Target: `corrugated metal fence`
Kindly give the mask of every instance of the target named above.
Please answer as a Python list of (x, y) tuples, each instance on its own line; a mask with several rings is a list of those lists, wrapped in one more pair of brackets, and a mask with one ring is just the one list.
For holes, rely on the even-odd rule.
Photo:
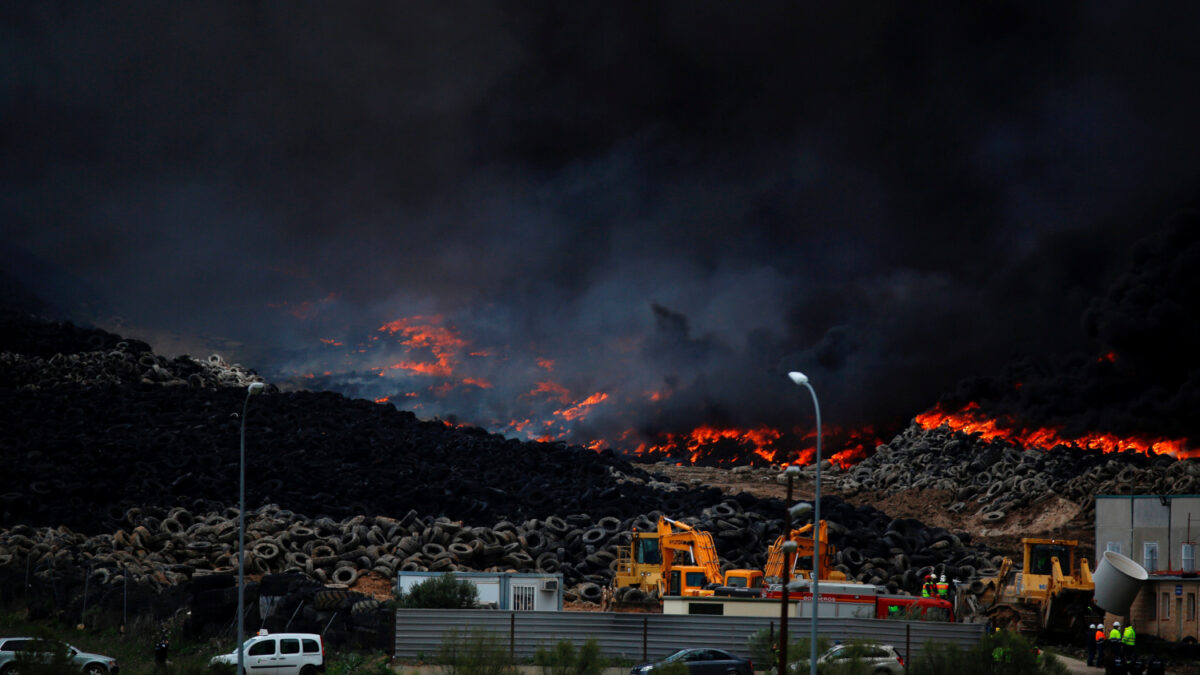
[[(596, 638), (604, 656), (638, 662), (660, 658), (690, 645), (721, 648), (749, 658), (748, 642), (751, 635), (762, 629), (779, 630), (779, 618), (588, 612), (519, 612), (496, 610), (435, 610), (401, 609), (397, 611), (395, 655), (398, 659), (430, 658), (437, 654), (444, 635), (451, 631), (483, 630), (501, 637), (519, 659), (532, 658), (539, 647), (550, 647), (564, 638), (581, 647), (589, 638)], [(909, 649), (915, 657), (925, 642), (952, 643), (964, 647), (974, 646), (984, 633), (985, 625), (872, 619), (821, 619), (819, 626), (820, 635), (831, 640), (873, 639), (893, 645), (906, 654)], [(808, 637), (811, 628), (807, 618), (789, 619), (788, 629), (793, 638)]]

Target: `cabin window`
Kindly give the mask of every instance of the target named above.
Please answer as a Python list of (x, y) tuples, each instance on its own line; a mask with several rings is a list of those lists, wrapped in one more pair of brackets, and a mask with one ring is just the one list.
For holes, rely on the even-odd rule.
[(1181, 549), (1182, 572), (1195, 572), (1195, 545), (1192, 543), (1183, 543)]
[(1158, 560), (1158, 542), (1145, 542), (1143, 546), (1143, 566), (1147, 572), (1154, 572), (1158, 570), (1157, 560)]
[(662, 560), (658, 539), (643, 538), (638, 540), (636, 547), (636, 559), (638, 563), (645, 564), (660, 564)]
[(521, 611), (534, 610), (534, 594), (535, 590), (534, 586), (522, 585), (514, 585), (512, 588), (512, 609), (516, 611)]

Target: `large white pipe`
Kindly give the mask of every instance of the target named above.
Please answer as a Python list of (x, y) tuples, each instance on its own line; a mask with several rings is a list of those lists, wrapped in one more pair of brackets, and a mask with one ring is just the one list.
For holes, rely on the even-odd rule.
[(1094, 604), (1112, 614), (1124, 615), (1140, 590), (1141, 586), (1148, 578), (1148, 573), (1143, 567), (1127, 557), (1112, 551), (1106, 551), (1099, 566), (1093, 575), (1094, 587)]

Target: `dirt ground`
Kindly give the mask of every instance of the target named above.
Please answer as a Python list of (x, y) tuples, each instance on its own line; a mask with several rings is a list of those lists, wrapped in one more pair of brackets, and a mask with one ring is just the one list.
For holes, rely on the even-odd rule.
[[(1091, 516), (1081, 513), (1078, 505), (1053, 495), (1017, 510), (1010, 510), (1005, 521), (985, 523), (975, 509), (968, 508), (956, 515), (945, 508), (955, 500), (944, 490), (911, 490), (889, 495), (860, 492), (852, 495), (840, 493), (836, 486), (838, 473), (822, 473), (822, 495), (835, 495), (855, 505), (869, 504), (891, 516), (915, 518), (929, 526), (970, 533), (973, 541), (985, 543), (1004, 555), (1015, 556), (1021, 554), (1020, 538), (1025, 537), (1041, 537), (1079, 540), (1084, 551), (1094, 548), (1094, 528)], [(712, 486), (730, 494), (745, 491), (761, 498), (787, 499), (787, 486), (779, 481), (779, 468), (736, 467), (732, 469), (656, 463), (638, 465), (649, 472), (665, 474), (675, 481), (694, 486)], [(793, 483), (793, 500), (812, 499), (814, 492), (814, 479), (802, 475)]]

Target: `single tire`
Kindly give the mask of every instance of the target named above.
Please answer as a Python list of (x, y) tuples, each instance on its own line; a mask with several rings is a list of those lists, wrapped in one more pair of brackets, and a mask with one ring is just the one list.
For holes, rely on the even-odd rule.
[(344, 584), (348, 586), (353, 584), (357, 580), (358, 576), (357, 570), (351, 567), (338, 567), (333, 572), (330, 579), (335, 583)]
[(584, 531), (582, 538), (583, 544), (599, 544), (609, 535), (603, 527), (594, 526)]
[(552, 515), (545, 520), (545, 528), (551, 533), (561, 538), (564, 535), (568, 532), (570, 528), (564, 519), (556, 515)]

